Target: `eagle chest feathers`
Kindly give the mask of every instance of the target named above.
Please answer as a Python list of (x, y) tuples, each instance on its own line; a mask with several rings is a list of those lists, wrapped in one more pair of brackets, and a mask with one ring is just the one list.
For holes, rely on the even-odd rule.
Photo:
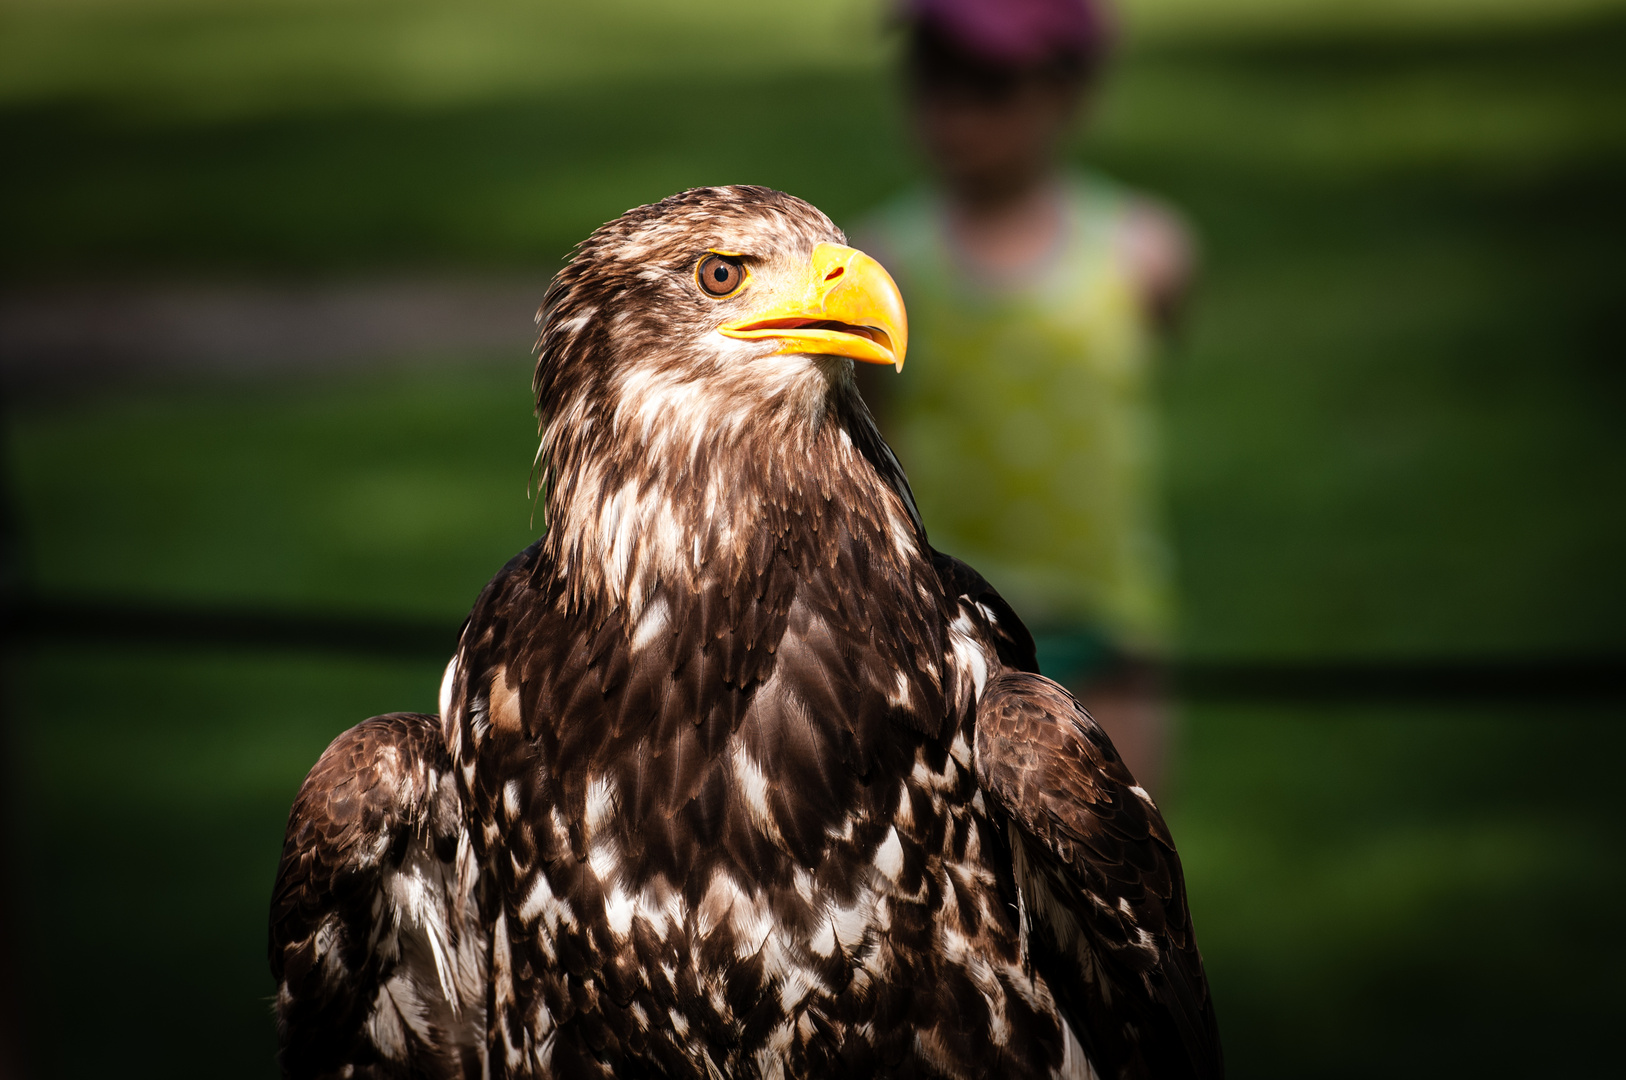
[(311, 774), (293, 808), (273, 905), (271, 952), (284, 1068), (291, 1076), (728, 1077), (845, 1076), (1220, 1076), (1218, 1041), (1174, 850), (1156, 810), (1067, 691), (1034, 674), (1031, 637), (975, 571), (931, 550), (902, 473), (852, 386), (853, 360), (901, 364), (908, 330), (892, 281), (807, 204), (764, 188), (700, 189), (630, 212), (586, 240), (546, 298), (536, 386), (546, 484), (547, 532), (492, 579), (475, 605), (442, 688), (441, 717), (381, 716), (339, 737)]
[[(478, 607), (474, 621), (492, 632), (463, 651), (450, 712), (487, 849), (506, 853), (498, 867), (510, 948), (494, 975), (513, 984), (504, 1030), (545, 1039), (553, 1024), (574, 1023), (595, 1053), (610, 1045), (703, 1073), (708, 1046), (723, 1066), (734, 1048), (764, 1062), (851, 1050), (846, 1028), (867, 1025), (904, 1043), (892, 1048), (879, 1038), (866, 1051), (898, 1060), (914, 1041), (917, 986), (955, 984), (981, 1004), (977, 981), (999, 988), (992, 965), (1018, 966), (1008, 870), (1003, 889), (985, 847), (996, 839), (973, 791), (968, 697), (945, 689), (949, 615), (900, 498), (878, 479), (864, 491), (849, 478), (866, 465), (843, 432), (814, 445), (802, 497), (761, 492), (737, 560), (710, 561), (691, 578), (655, 578), (636, 603), (595, 598), (574, 605), (541, 544)], [(950, 1055), (965, 1026), (963, 1014), (942, 1035)], [(1019, 996), (1020, 1017), (999, 1023), (1043, 1027)]]

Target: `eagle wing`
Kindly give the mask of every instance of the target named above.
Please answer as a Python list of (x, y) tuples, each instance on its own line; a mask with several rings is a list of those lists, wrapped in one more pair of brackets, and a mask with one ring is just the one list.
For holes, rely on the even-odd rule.
[(975, 763), (979, 785), (1009, 817), (1010, 839), (1031, 957), (1048, 980), (1091, 1061), (1105, 1077), (1221, 1077), (1223, 1064), (1213, 1007), (1188, 908), (1181, 865), (1166, 824), (1148, 794), (1138, 786), (1097, 724), (1064, 687), (1033, 672), (1005, 671), (989, 680), (976, 715)]
[(1222, 1077), (1223, 1064), (1214, 1011), (1192, 928), (1180, 862), (1162, 814), (1122, 763), (1103, 730), (1066, 689), (1039, 674), (1033, 639), (1009, 605), (973, 568), (934, 551), (934, 563), (946, 592), (960, 607), (956, 628), (979, 635), (995, 654), (976, 691), (975, 771), (979, 786), (1006, 817), (1029, 955), (1051, 986), (1083, 1049), (1103, 1077)]
[(271, 909), (270, 962), (278, 986), (276, 1006), (283, 1069), (291, 1077), (479, 1077), (484, 1054), (487, 957), (475, 894), (476, 864), (438, 717), (393, 713), (367, 720), (336, 738), (305, 780), (290, 813)]

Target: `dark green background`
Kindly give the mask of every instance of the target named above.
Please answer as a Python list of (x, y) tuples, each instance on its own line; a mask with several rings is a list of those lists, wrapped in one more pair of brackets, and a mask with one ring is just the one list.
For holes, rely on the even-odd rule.
[[(1437, 5), (1444, 15), (1333, 23), (1287, 3), (1184, 33), (1178, 17), (1141, 17), (1076, 155), (1183, 206), (1203, 237), (1203, 282), (1165, 371), (1171, 507), (1182, 573), (1186, 656), (1215, 659), (1561, 656), (1626, 647), (1620, 251), (1626, 236), (1626, 11), (1601, 3), (1559, 20), (1516, 5)], [(133, 279), (307, 281), (379, 274), (536, 271), (623, 208), (696, 183), (750, 181), (785, 187), (847, 221), (918, 174), (880, 53), (805, 50), (778, 66), (771, 19), (720, 37), (714, 20), (657, 46), (577, 13), (566, 29), (600, 50), (548, 79), (499, 49), (450, 90), (379, 76), (367, 47), (432, 7), (358, 0), (346, 6), (153, 4), (0, 11), (0, 37), (57, 50), (0, 87), (2, 279), (13, 288)], [(1189, 703), (1167, 811), (1179, 839), (1235, 1077), (1612, 1074), (1620, 1018), (1623, 712), (1618, 704), (1253, 706)], [(436, 665), (155, 647), (31, 645), (10, 661), (12, 841), (30, 1045), (41, 1076), (274, 1074), (263, 924), (285, 811), (303, 774), (332, 735), (371, 712), (433, 706)], [(522, 353), (296, 379), (119, 380), (9, 403), (7, 454), (32, 585), (48, 593), (436, 617), (453, 629), (485, 578), (534, 534), (526, 486), (536, 441)], [(446, 9), (452, 28), (499, 24), (510, 8)]]

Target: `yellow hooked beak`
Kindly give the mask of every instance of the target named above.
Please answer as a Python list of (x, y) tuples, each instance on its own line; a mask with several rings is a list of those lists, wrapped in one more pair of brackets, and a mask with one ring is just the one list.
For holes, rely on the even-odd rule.
[(774, 353), (826, 354), (844, 356), (860, 362), (892, 365), (901, 372), (907, 344), (907, 317), (898, 288), (882, 265), (864, 252), (829, 242), (816, 245), (804, 274), (768, 294), (763, 308), (719, 328), (724, 335), (740, 339), (778, 339), (781, 343)]

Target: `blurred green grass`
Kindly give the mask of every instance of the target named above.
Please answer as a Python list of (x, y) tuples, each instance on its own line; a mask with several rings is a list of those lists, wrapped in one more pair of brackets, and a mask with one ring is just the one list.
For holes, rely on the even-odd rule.
[[(1214, 7), (1160, 0), (1130, 7), (1135, 38), (1076, 154), (1187, 208), (1204, 238), (1205, 282), (1166, 372), (1171, 496), (1186, 607), (1184, 649), (1197, 657), (1396, 655), (1620, 649), (1625, 592), (1617, 253), (1626, 234), (1626, 23), (1619, 4), (1525, 5), (1479, 0), (1347, 7), (1296, 0), (1253, 0)], [(692, 183), (746, 180), (787, 187), (845, 221), (917, 174), (873, 33), (873, 8), (620, 3), (597, 13), (555, 5), (265, 2), (228, 9), (186, 0), (115, 3), (0, 7), (0, 134), (21, 166), (0, 173), (9, 224), (0, 277), (13, 285), (117, 276), (311, 276), (552, 264), (599, 220)], [(1622, 948), (1610, 930), (1622, 881), (1622, 806), (1612, 771), (1626, 737), (1619, 708), (1325, 709), (1190, 707), (1173, 818), (1236, 1076), (1594, 1075), (1610, 1070)], [(332, 735), (370, 712), (431, 706), (439, 672), (419, 665), (51, 646), (13, 660), (13, 765), (35, 1036), (43, 1076), (271, 1074), (263, 921), (283, 816), (304, 771)], [(460, 619), (486, 576), (534, 534), (526, 485), (534, 446), (525, 357), (450, 357), (440, 366), (299, 380), (107, 387), (12, 409), (7, 444), (34, 582), (51, 591)], [(73, 1006), (87, 975), (147, 988), (108, 1012), (88, 1046)]]
[[(21, 720), (8, 739), (15, 775), (8, 798), (23, 835), (12, 842), (24, 859), (8, 876), (25, 981), (19, 989), (28, 1048), (41, 1077), (269, 1077), (277, 1075), (266, 942), (268, 905), (285, 819), (300, 779), (335, 734), (388, 701), (400, 708), (433, 711), (439, 673), (432, 666), (218, 654), (183, 655), (134, 650), (40, 650), (21, 659), (8, 702)], [(84, 1006), (97, 999), (94, 1034), (85, 1032)]]
[(45, 592), (123, 596), (148, 600), (443, 618), (454, 631), (489, 575), (534, 538), (530, 477), (536, 442), (527, 357), (483, 363), (284, 383), (147, 389), (37, 405), (13, 421), (22, 518), (31, 528), (29, 579)]

